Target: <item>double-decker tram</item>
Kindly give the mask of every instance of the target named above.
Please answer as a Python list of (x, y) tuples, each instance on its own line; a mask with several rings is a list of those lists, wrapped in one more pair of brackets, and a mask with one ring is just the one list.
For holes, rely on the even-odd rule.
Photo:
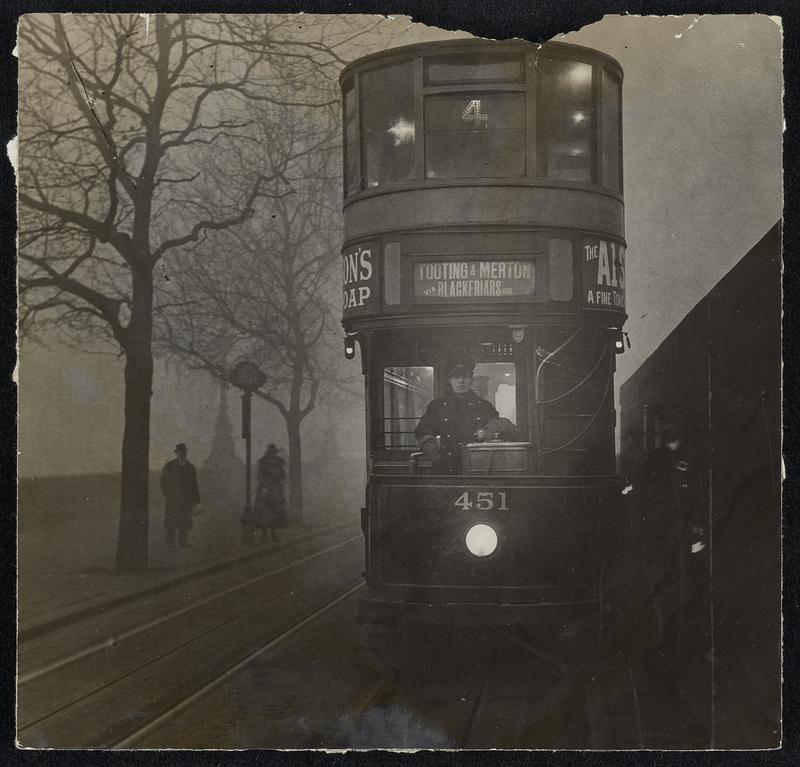
[(360, 348), (366, 392), (368, 480), (361, 524), (365, 535), (367, 593), (360, 605), (360, 620), (371, 625), (486, 622), (507, 625), (563, 627), (576, 614), (595, 614), (602, 601), (603, 572), (611, 552), (622, 481), (615, 473), (615, 414), (613, 390), (615, 354), (623, 350), (625, 255), (622, 187), (621, 70), (616, 61), (600, 52), (568, 44), (462, 40), (397, 48), (356, 60), (342, 72), (344, 131), (344, 303), (345, 355), (351, 359)]

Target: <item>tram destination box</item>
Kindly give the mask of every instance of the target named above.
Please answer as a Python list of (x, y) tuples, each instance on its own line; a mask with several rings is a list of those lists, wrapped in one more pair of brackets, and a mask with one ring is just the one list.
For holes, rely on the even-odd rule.
[(489, 442), (487, 443), (468, 443), (462, 447), (462, 466), (465, 474), (471, 475), (514, 474), (523, 475), (529, 471), (531, 442)]

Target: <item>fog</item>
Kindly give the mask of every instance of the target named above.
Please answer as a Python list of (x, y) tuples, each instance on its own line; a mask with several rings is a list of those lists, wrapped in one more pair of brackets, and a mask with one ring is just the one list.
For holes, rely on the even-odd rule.
[[(707, 16), (670, 18), (611, 17), (564, 36), (563, 40), (596, 48), (618, 59), (624, 70), (624, 121), (628, 327), (633, 347), (618, 359), (617, 385), (626, 379), (692, 308), (781, 215), (781, 31), (775, 21), (763, 16)], [(21, 476), (118, 472), (122, 431), (122, 358), (33, 345), (21, 340), (19, 419), (19, 472)], [(354, 386), (329, 390), (303, 425), (306, 507), (349, 501), (353, 506), (362, 504), (364, 475), (364, 407), (357, 380)], [(175, 442), (187, 442), (192, 460), (200, 467), (211, 451), (220, 403), (220, 387), (207, 374), (158, 363), (155, 370), (150, 465), (155, 469), (171, 458)], [(399, 18), (386, 20), (353, 55), (426, 40), (453, 38), (454, 32), (429, 28)], [(276, 408), (254, 399), (253, 419), (254, 455), (258, 455), (270, 441), (285, 447), (286, 432)], [(240, 457), (244, 454), (239, 432), (239, 398), (232, 390), (224, 398), (232, 425), (232, 440)], [(359, 359), (347, 363), (359, 377)], [(330, 243), (331, 254), (335, 259), (341, 243)]]

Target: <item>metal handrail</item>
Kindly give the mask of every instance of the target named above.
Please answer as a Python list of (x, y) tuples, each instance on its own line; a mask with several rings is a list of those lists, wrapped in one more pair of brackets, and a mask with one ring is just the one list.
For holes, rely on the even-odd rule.
[[(582, 329), (578, 327), (571, 336), (558, 347), (544, 358), (537, 368), (534, 380), (534, 391), (538, 392), (540, 381), (540, 377), (544, 366), (556, 355), (572, 342)], [(538, 399), (534, 403), (539, 404)]]
[(587, 375), (578, 383), (566, 392), (554, 398), (547, 400), (537, 400), (535, 404), (540, 405), (546, 405), (551, 404), (567, 397), (586, 383), (597, 370), (605, 358), (608, 347), (608, 339), (606, 338), (600, 354), (596, 363)]
[(611, 381), (610, 376), (606, 382), (602, 398), (597, 409), (586, 426), (574, 437), (567, 442), (555, 448), (539, 451), (541, 455), (546, 455), (563, 450), (569, 447), (582, 437), (596, 421), (606, 401), (610, 387)]

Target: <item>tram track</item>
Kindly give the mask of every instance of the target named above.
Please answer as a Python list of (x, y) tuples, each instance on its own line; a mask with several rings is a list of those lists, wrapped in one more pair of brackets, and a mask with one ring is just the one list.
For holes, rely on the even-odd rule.
[[(560, 657), (557, 651), (539, 646), (511, 630), (487, 626), (478, 650), (453, 661), (441, 675), (435, 678), (413, 667), (405, 671), (395, 671), (395, 686), (383, 680), (359, 698), (351, 711), (363, 721), (384, 721), (394, 732), (394, 747), (432, 747), (433, 740), (414, 741), (414, 737), (438, 737), (437, 747), (468, 749), (495, 748), (501, 746), (515, 748), (562, 748), (573, 749), (606, 748), (613, 744), (614, 723), (600, 676), (595, 680), (592, 661), (576, 662)], [(417, 725), (410, 736), (398, 711), (406, 713), (406, 721)], [(387, 744), (366, 742), (369, 747), (380, 747)], [(385, 737), (392, 737), (390, 728)]]
[[(302, 608), (284, 616), (296, 598), (285, 588), (229, 613), (202, 632), (195, 630), (183, 642), (173, 641), (156, 656), (140, 659), (85, 695), (22, 725), (19, 740), (26, 746), (103, 748), (208, 747), (261, 747), (382, 748), (490, 748), (499, 746), (523, 748), (609, 748), (609, 711), (599, 683), (591, 686), (591, 664), (571, 664), (550, 647), (538, 647), (535, 640), (504, 629), (487, 629), (485, 644), (452, 667), (446, 659), (443, 674), (435, 662), (428, 686), (405, 674), (392, 677), (368, 660), (355, 622), (354, 597), (363, 584), (353, 581), (355, 562), (341, 563), (346, 549), (331, 545), (327, 556), (298, 561), (313, 599), (304, 598)], [(284, 674), (298, 683), (291, 700), (263, 686), (273, 687)], [(120, 642), (124, 646), (172, 625), (165, 620)], [(85, 668), (88, 656), (28, 684), (44, 683), (71, 668)], [(313, 710), (304, 734), (298, 734), (295, 724)], [(177, 609), (172, 616), (173, 623), (184, 621), (189, 612)], [(248, 716), (250, 730), (239, 730), (238, 720)], [(283, 616), (279, 622), (262, 620), (268, 614)], [(215, 607), (211, 599), (204, 599), (202, 611)], [(248, 690), (246, 700), (236, 700), (242, 690)], [(227, 599), (235, 597), (235, 589), (228, 589)], [(211, 732), (205, 724), (216, 722)]]
[(477, 683), (473, 685), (472, 692), (468, 699), (467, 714), (466, 721), (460, 735), (458, 742), (458, 747), (463, 749), (468, 748), (470, 738), (475, 721), (489, 680), (488, 676), (482, 675)]
[(176, 618), (250, 587), (302, 566), (330, 552), (361, 539), (358, 535), (275, 569), (214, 593), (209, 596), (182, 607), (160, 615), (155, 618), (116, 632), (52, 661), (19, 674), (17, 683), (20, 687), (99, 652), (106, 651), (138, 635)]
[[(364, 721), (387, 721), (387, 728), (394, 727), (395, 747), (430, 747), (434, 741), (438, 747), (468, 749), (505, 747), (516, 748), (600, 749), (641, 741), (641, 736), (634, 742), (623, 718), (614, 709), (614, 685), (609, 683), (617, 676), (600, 654), (562, 647), (557, 648), (547, 641), (539, 642), (512, 630), (484, 624), (473, 643), (460, 647), (464, 655), (438, 656), (447, 666), (445, 671), (439, 665), (415, 667), (414, 663), (423, 664), (428, 655), (424, 640), (410, 661), (413, 665), (407, 670), (395, 670), (396, 687), (392, 688), (383, 682), (360, 698), (353, 710)], [(397, 711), (405, 711), (409, 722), (416, 722), (415, 734), (409, 735)], [(413, 737), (434, 738), (438, 734), (438, 740), (413, 741)], [(436, 647), (436, 653), (446, 652), (445, 647)]]
[[(394, 742), (356, 742), (357, 747), (376, 748), (380, 747), (419, 748), (431, 747), (429, 743), (410, 740), (407, 728), (409, 720), (418, 719), (417, 725), (424, 723), (442, 736), (442, 742), (438, 745), (450, 748), (469, 748), (471, 732), (477, 717), (489, 679), (489, 674), (483, 668), (477, 676), (467, 681), (455, 679), (444, 696), (440, 688), (434, 696), (412, 688), (388, 677), (384, 677), (361, 693), (348, 707), (349, 716), (357, 722), (377, 718), (391, 728), (392, 711), (401, 712), (406, 716), (406, 723)], [(329, 745), (334, 748), (350, 748), (353, 744), (342, 739), (342, 733), (331, 732)]]
[[(484, 626), (485, 631), (472, 631), (469, 638), (447, 631), (442, 635), (414, 632), (413, 628), (402, 629), (413, 634), (408, 640), (414, 649), (406, 653), (404, 665), (392, 666), (393, 688), (384, 682), (362, 697), (353, 709), (354, 715), (368, 724), (358, 743), (367, 747), (460, 748), (494, 748), (506, 741), (496, 739), (498, 725), (507, 735), (517, 725), (506, 727), (508, 689), (512, 687), (512, 712), (523, 707), (529, 710), (531, 697), (545, 697), (555, 685), (550, 667), (558, 662), (524, 642), (523, 649), (530, 660), (520, 662), (514, 635), (496, 627)], [(375, 732), (375, 721), (384, 723), (383, 735)], [(386, 737), (386, 741), (368, 741), (369, 736)], [(500, 636), (513, 640), (509, 642), (500, 640)]]
[[(503, 746), (517, 748), (608, 748), (613, 736), (605, 698), (599, 679), (595, 679), (592, 663), (565, 659), (547, 648), (540, 647), (509, 629), (485, 626), (487, 637), (492, 636), (496, 643), (494, 652), (485, 656), (476, 670), (467, 706), (463, 713), (463, 730), (457, 740), (458, 748), (484, 748), (497, 746), (496, 733), (504, 718)], [(516, 714), (516, 721), (511, 721), (511, 713)]]
[[(157, 717), (181, 704), (178, 692), (187, 689), (212, 689), (233, 668), (275, 646), (362, 584), (352, 585), (353, 560), (357, 555), (360, 536), (354, 536), (301, 559), (221, 591), (197, 602), (130, 627), (116, 635), (88, 644), (74, 653), (28, 671), (21, 685), (18, 727), (18, 737), (23, 744), (56, 747), (106, 747), (129, 737), (125, 719), (135, 725), (155, 710)], [(253, 590), (272, 588), (260, 598), (253, 598)], [(236, 604), (241, 592), (249, 592), (243, 604)], [(343, 580), (351, 581), (344, 592), (339, 585)], [(127, 700), (129, 710), (118, 702)], [(289, 579), (276, 586), (278, 578)], [(62, 691), (53, 698), (51, 690)], [(255, 640), (259, 650), (252, 651)]]
[(258, 658), (274, 649), (294, 634), (363, 587), (363, 582), (359, 581), (342, 592), (309, 615), (246, 657), (229, 667), (192, 693), (151, 719), (144, 725), (129, 733), (124, 737), (109, 744), (109, 748), (120, 749), (131, 748), (142, 739), (207, 695)]
[[(461, 698), (463, 702), (457, 709), (461, 724), (453, 729), (457, 747), (461, 749), (495, 747), (496, 742), (487, 742), (486, 732), (491, 730), (498, 711), (492, 707), (492, 696), (507, 689), (499, 661), (502, 652), (503, 662), (507, 662), (509, 655), (502, 650), (504, 644), (511, 651), (521, 649), (537, 663), (541, 663), (545, 654), (519, 639), (510, 631), (485, 625), (487, 639), (492, 649), (487, 655), (485, 651), (477, 669), (473, 669), (473, 676), (466, 692)], [(524, 691), (518, 705), (524, 705), (537, 688), (537, 680), (524, 684)]]
[(87, 606), (56, 615), (35, 615), (20, 624), (17, 634), (19, 644), (27, 644), (40, 637), (71, 626), (103, 613), (170, 591), (187, 584), (194, 583), (201, 579), (223, 574), (241, 567), (246, 567), (271, 556), (280, 555), (295, 547), (310, 544), (321, 538), (349, 528), (358, 530), (357, 523), (349, 522), (327, 527), (265, 547), (256, 546), (253, 550), (199, 564), (183, 572), (157, 581), (142, 588), (126, 591), (116, 596), (106, 598)]
[[(606, 749), (618, 747), (642, 747), (642, 733), (632, 669), (629, 662), (624, 668), (612, 662), (613, 649), (603, 645), (587, 655), (584, 650), (578, 652), (578, 657), (562, 659), (507, 630), (499, 630), (498, 634), (519, 649), (549, 666), (554, 674), (539, 699), (533, 701), (525, 728), (521, 733), (517, 747), (574, 748)], [(634, 685), (635, 716), (626, 719), (627, 712), (616, 711), (624, 701), (619, 700), (620, 688), (628, 689), (629, 683)]]

